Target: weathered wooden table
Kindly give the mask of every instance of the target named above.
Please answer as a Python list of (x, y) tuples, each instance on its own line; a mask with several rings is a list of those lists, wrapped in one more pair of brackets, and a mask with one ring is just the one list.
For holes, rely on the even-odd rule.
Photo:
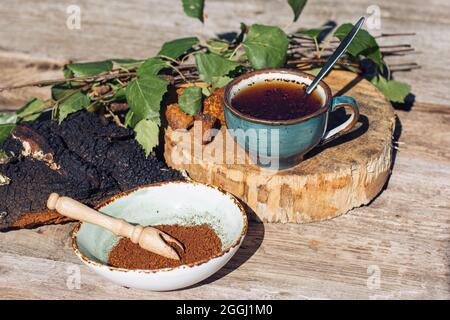
[[(392, 175), (384, 191), (368, 206), (356, 209), (345, 215), (330, 221), (305, 225), (252, 223), (242, 248), (224, 269), (203, 283), (187, 290), (165, 293), (155, 293), (121, 288), (97, 276), (80, 263), (70, 248), (69, 237), (73, 224), (43, 227), (33, 230), (23, 230), (0, 234), (0, 298), (51, 298), (62, 299), (77, 298), (100, 299), (125, 298), (245, 298), (306, 298), (450, 298), (450, 109), (448, 84), (450, 80), (450, 64), (444, 63), (450, 44), (442, 40), (450, 23), (448, 2), (441, 0), (424, 7), (419, 0), (409, 1), (407, 5), (386, 0), (378, 0), (383, 32), (418, 32), (416, 37), (405, 41), (412, 42), (419, 52), (410, 59), (422, 64), (422, 69), (407, 73), (397, 73), (397, 78), (412, 83), (416, 101), (410, 110), (397, 110), (398, 122), (395, 138), (397, 147)], [(214, 31), (236, 30), (240, 21), (286, 25), (290, 19), (289, 8), (281, 1), (227, 1), (207, 0), (208, 20), (204, 27), (195, 21), (184, 17), (177, 0), (172, 4), (155, 0), (111, 1), (77, 1), (82, 11), (82, 30), (66, 29), (66, 7), (74, 1), (28, 0), (3, 0), (0, 7), (0, 86), (59, 76), (61, 65), (69, 59), (81, 60), (114, 57), (145, 57), (154, 54), (163, 41), (183, 35), (210, 35)], [(355, 20), (374, 1), (330, 1), (322, 0), (309, 3), (300, 20), (302, 27), (315, 26), (330, 19), (340, 22)], [(49, 92), (45, 89), (28, 88), (0, 94), (0, 109), (15, 109), (31, 95), (46, 97)]]

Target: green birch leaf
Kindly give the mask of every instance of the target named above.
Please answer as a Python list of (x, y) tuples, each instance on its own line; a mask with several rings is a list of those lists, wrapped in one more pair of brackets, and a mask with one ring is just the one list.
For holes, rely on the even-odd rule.
[(7, 124), (15, 124), (17, 121), (17, 114), (12, 112), (7, 112), (9, 113), (0, 113), (0, 125)]
[(138, 122), (135, 127), (134, 130), (136, 134), (135, 140), (141, 145), (145, 152), (147, 157), (156, 145), (157, 147), (159, 140), (159, 129), (158, 124), (151, 120), (145, 119)]
[(90, 102), (90, 101), (86, 94), (77, 91), (63, 99), (59, 104), (58, 109), (58, 115), (59, 123), (62, 123), (63, 120), (67, 118), (67, 116), (73, 113), (88, 107)]
[(204, 12), (203, 14), (204, 8), (204, 0), (182, 0), (183, 9), (186, 15), (190, 17), (195, 18), (199, 20), (203, 23), (204, 21)]
[(95, 76), (101, 73), (111, 71), (113, 67), (113, 63), (109, 59), (104, 61), (100, 61), (83, 63), (77, 63), (64, 65), (66, 70), (70, 70), (71, 74), (75, 77), (84, 77)]
[[(360, 29), (353, 40), (348, 47), (347, 50), (352, 56), (357, 57), (361, 55), (371, 60), (382, 68), (383, 64), (381, 52), (375, 38), (371, 35), (365, 30)], [(338, 27), (334, 34), (338, 39), (342, 41), (345, 37), (351, 30), (354, 24), (348, 23), (342, 25)]]
[(126, 87), (122, 88), (119, 89), (119, 90), (114, 93), (113, 98), (116, 100), (122, 100), (126, 98)]
[[(134, 128), (138, 122), (142, 120), (143, 119), (139, 119), (131, 110), (129, 110), (126, 115), (125, 118), (125, 122), (124, 124), (129, 127)], [(161, 120), (159, 115), (157, 116), (148, 118), (157, 124), (159, 127), (161, 124)]]
[(287, 55), (289, 40), (283, 30), (277, 27), (255, 24), (252, 25), (244, 42), (243, 42), (246, 54), (253, 68), (258, 69), (278, 67), (282, 67), (285, 63)]
[(159, 117), (160, 105), (163, 97), (167, 90), (168, 82), (155, 76), (147, 76), (135, 79), (127, 86), (126, 95), (130, 108), (134, 115), (140, 119), (148, 119), (154, 117)]
[(207, 87), (202, 87), (202, 94), (207, 97), (208, 97), (212, 94), (209, 88)]
[(299, 30), (294, 34), (304, 36), (314, 39), (318, 39), (321, 34), (322, 33), (329, 32), (334, 28), (331, 26), (324, 26), (319, 28), (301, 29)]
[(164, 43), (159, 53), (158, 52), (158, 56), (165, 56), (173, 59), (177, 59), (184, 54), (189, 50), (195, 45), (199, 43), (199, 39), (196, 37), (185, 37), (187, 38), (182, 38), (174, 40)]
[(80, 90), (73, 89), (69, 89), (57, 87), (53, 87), (51, 90), (52, 99), (57, 101), (69, 96)]
[(288, 0), (288, 4), (289, 4), (294, 14), (294, 18), (293, 20), (294, 22), (297, 21), (307, 2), (307, 0)]
[(66, 68), (66, 65), (63, 69), (63, 72), (64, 78), (73, 78), (74, 76), (74, 74), (70, 69)]
[(228, 75), (232, 71), (236, 69), (240, 64), (234, 61), (229, 60), (218, 55), (213, 53), (196, 53), (195, 58), (196, 66), (200, 76), (200, 79), (212, 85), (216, 78), (222, 77)]
[(207, 41), (206, 45), (209, 51), (216, 54), (223, 56), (225, 56), (225, 54), (231, 52), (227, 49), (229, 48), (229, 43), (225, 41), (221, 40), (212, 39), (212, 40)]
[(150, 58), (145, 61), (137, 70), (137, 75), (138, 77), (151, 76), (155, 76), (163, 69), (167, 67), (168, 67), (168, 62), (165, 61), (160, 58), (157, 58), (153, 57), (155, 58)]
[(140, 66), (144, 63), (144, 60), (126, 59), (115, 59), (111, 61), (113, 62), (113, 68), (120, 68), (128, 71), (139, 67)]
[(384, 94), (386, 98), (393, 102), (402, 103), (405, 101), (406, 96), (410, 93), (411, 89), (410, 85), (399, 81), (393, 80), (388, 80), (380, 76), (372, 78), (371, 82)]
[(179, 105), (180, 107), (185, 113), (193, 116), (194, 115), (201, 110), (202, 106), (202, 87), (193, 86), (185, 89), (182, 94), (179, 98)]
[(134, 128), (139, 120), (135, 117), (133, 112), (130, 110), (126, 113), (124, 124), (129, 127)]
[(10, 135), (11, 131), (15, 128), (15, 124), (17, 121), (17, 117), (16, 113), (0, 113), (0, 144), (2, 144)]
[(150, 120), (157, 124), (159, 126), (161, 126), (161, 119), (160, 115), (152, 117), (151, 117), (147, 120)]
[(58, 100), (62, 98), (66, 95), (75, 91), (77, 91), (83, 87), (84, 85), (80, 83), (71, 81), (67, 82), (62, 82), (56, 83), (51, 87), (51, 91), (52, 99), (54, 100)]
[(37, 119), (45, 109), (46, 105), (44, 101), (38, 99), (33, 97), (31, 100), (20, 109), (17, 112), (17, 116), (22, 119), (20, 120), (23, 121), (33, 121)]
[(318, 37), (323, 30), (324, 29), (318, 28), (313, 28), (309, 29), (304, 29), (298, 30), (295, 34), (297, 35), (301, 35), (306, 36), (313, 39)]
[(13, 124), (0, 124), (0, 144), (2, 144), (10, 135), (12, 131), (15, 127), (17, 125)]
[(222, 76), (220, 77), (213, 77), (212, 80), (211, 84), (213, 88), (214, 89), (221, 88), (227, 85), (232, 79), (231, 77), (227, 76)]
[(322, 68), (314, 68), (312, 69), (306, 71), (306, 72), (312, 75), (317, 76), (321, 69)]

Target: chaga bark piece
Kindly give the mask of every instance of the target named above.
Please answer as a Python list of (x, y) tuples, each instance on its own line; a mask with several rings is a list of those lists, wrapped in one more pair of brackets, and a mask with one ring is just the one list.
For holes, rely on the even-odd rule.
[(202, 144), (207, 144), (212, 141), (215, 135), (213, 129), (217, 128), (216, 127), (217, 121), (218, 123), (217, 118), (209, 114), (201, 113), (199, 113), (195, 115), (195, 121), (196, 125), (201, 125), (202, 140)]
[[(74, 198), (90, 206), (94, 206), (116, 194), (136, 187), (160, 181), (180, 180), (184, 179), (178, 171), (167, 168), (166, 164), (153, 156), (145, 157), (141, 148), (135, 140), (133, 130), (119, 127), (112, 122), (94, 113), (81, 111), (71, 115), (60, 125), (49, 119), (41, 119), (37, 121), (18, 125), (11, 136), (0, 148), (16, 156), (6, 164), (0, 165), (0, 173), (11, 179), (10, 184), (0, 186), (0, 230), (35, 227), (44, 224), (63, 222), (69, 220), (54, 212), (46, 210), (46, 201), (50, 193), (54, 192)], [(57, 167), (49, 165), (50, 158)]]
[(225, 125), (224, 110), (224, 100), (223, 102), (224, 94), (224, 88), (220, 88), (220, 89), (215, 90), (212, 95), (211, 95), (204, 100), (203, 107), (203, 112), (209, 114), (213, 116), (219, 120), (221, 125)]
[(37, 132), (34, 129), (19, 125), (14, 129), (12, 133), (12, 137), (20, 142), (22, 146), (21, 154), (26, 157), (28, 156), (33, 158), (37, 160), (45, 162), (51, 169), (56, 170), (59, 168), (58, 164), (54, 162), (53, 152), (45, 139)]
[(166, 111), (166, 116), (168, 123), (171, 128), (175, 130), (180, 129), (188, 129), (193, 123), (194, 119), (195, 118), (190, 115), (187, 114), (181, 110), (178, 104), (175, 103), (168, 105)]

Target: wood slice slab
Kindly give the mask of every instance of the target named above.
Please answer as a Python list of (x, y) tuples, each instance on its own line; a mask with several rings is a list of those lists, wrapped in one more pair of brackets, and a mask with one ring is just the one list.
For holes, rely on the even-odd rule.
[[(229, 143), (236, 144), (223, 126), (211, 143), (203, 146), (193, 138), (195, 130), (199, 130), (196, 125), (188, 131), (175, 131), (168, 127), (165, 133), (165, 158), (170, 167), (186, 171), (192, 179), (217, 186), (234, 194), (247, 204), (263, 222), (285, 222), (304, 223), (325, 220), (341, 215), (356, 207), (367, 204), (381, 191), (390, 173), (392, 156), (392, 138), (395, 127), (395, 114), (391, 105), (379, 91), (369, 82), (352, 73), (343, 71), (333, 71), (325, 80), (331, 87), (334, 95), (348, 95), (356, 99), (360, 105), (360, 119), (353, 131), (337, 139), (326, 145), (315, 148), (306, 156), (304, 161), (290, 169), (278, 171), (259, 168), (251, 162), (239, 146), (234, 146), (234, 162), (230, 164), (223, 160), (230, 155), (222, 150), (231, 150), (223, 147)], [(329, 118), (331, 127), (343, 121), (348, 117), (342, 109), (342, 113), (336, 112)]]

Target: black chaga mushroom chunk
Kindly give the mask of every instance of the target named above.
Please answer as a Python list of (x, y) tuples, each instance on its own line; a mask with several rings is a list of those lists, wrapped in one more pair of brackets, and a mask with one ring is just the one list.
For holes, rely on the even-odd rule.
[(35, 130), (31, 128), (21, 125), (17, 125), (12, 132), (12, 137), (17, 140), (22, 144), (23, 151), (31, 154), (40, 152), (45, 154), (46, 153), (52, 153), (52, 151), (48, 145), (46, 140)]
[[(146, 157), (138, 143), (134, 139), (133, 130), (119, 127), (111, 121), (94, 113), (80, 111), (69, 116), (61, 125), (48, 119), (20, 124), (17, 135), (8, 139), (0, 148), (8, 152), (13, 152), (16, 156), (8, 163), (0, 166), (0, 173), (10, 178), (10, 184), (0, 185), (0, 231), (18, 227), (31, 227), (54, 222), (54, 219), (46, 221), (46, 201), (50, 193), (55, 192), (72, 197), (90, 206), (94, 206), (116, 194), (136, 187), (161, 181), (178, 180), (184, 179), (178, 171), (168, 168), (164, 162), (153, 156)], [(50, 155), (55, 166), (50, 165), (46, 158), (35, 157), (32, 153), (24, 152), (24, 140), (39, 154)]]

